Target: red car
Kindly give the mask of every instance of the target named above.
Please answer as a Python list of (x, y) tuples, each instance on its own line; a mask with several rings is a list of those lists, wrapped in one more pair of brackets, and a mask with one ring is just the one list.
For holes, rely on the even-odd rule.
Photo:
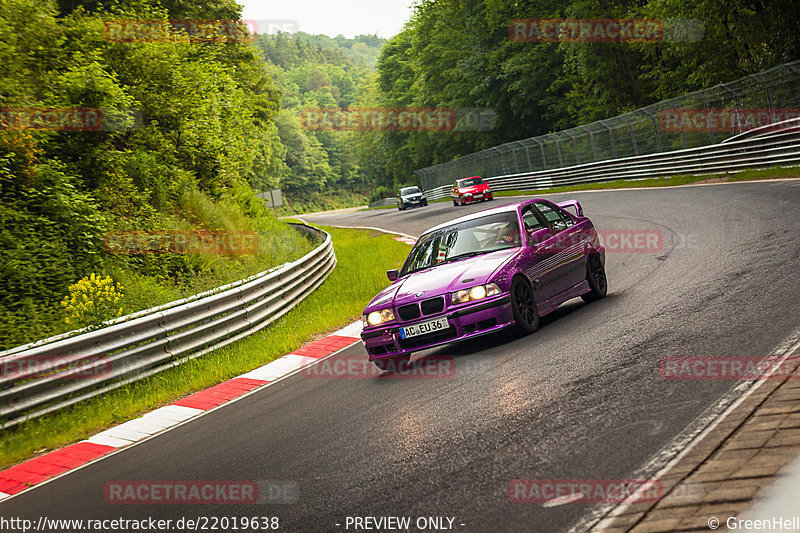
[(494, 198), (489, 185), (479, 176), (474, 176), (467, 178), (459, 179), (454, 183), (451, 195), (453, 199), (454, 206), (463, 205), (469, 203), (481, 201), (489, 201)]

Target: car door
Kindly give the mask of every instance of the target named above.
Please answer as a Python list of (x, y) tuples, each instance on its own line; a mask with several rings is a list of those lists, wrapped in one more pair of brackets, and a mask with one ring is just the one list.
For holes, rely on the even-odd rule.
[(550, 266), (553, 261), (556, 249), (556, 237), (543, 214), (531, 204), (522, 209), (521, 213), (524, 230), (526, 234), (526, 249), (525, 270), (532, 284), (536, 301), (541, 302), (555, 294), (554, 289), (551, 284), (553, 277), (550, 272)]
[(585, 278), (584, 237), (582, 230), (564, 210), (555, 205), (548, 202), (540, 201), (533, 204), (547, 221), (548, 225), (554, 234), (554, 242), (551, 250), (553, 254), (545, 277), (546, 283), (550, 286), (549, 297), (555, 296), (581, 282)]

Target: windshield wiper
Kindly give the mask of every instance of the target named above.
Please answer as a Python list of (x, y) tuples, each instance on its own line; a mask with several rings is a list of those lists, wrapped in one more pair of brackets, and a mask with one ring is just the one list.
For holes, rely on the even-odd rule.
[(443, 262), (449, 262), (469, 257), (485, 254), (491, 252), (486, 250), (482, 250), (478, 251), (465, 252), (448, 258)]

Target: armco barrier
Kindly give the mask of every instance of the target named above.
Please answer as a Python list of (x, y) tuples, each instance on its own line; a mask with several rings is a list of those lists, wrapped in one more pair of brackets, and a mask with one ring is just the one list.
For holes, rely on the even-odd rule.
[(385, 198), (374, 202), (369, 203), (369, 207), (378, 207), (396, 205), (397, 199), (393, 197), (389, 198)]
[(627, 113), (560, 131), (505, 143), (415, 171), (423, 188), (428, 190), (451, 184), (457, 179), (477, 175), (488, 177), (557, 170), (570, 166), (710, 146), (765, 125), (772, 125), (800, 115), (800, 60), (795, 60), (749, 76), (692, 93), (661, 101)]
[(323, 242), (304, 257), (276, 268), (210, 291), (113, 321), (107, 326), (96, 330), (62, 335), (0, 352), (0, 405), (0, 428), (6, 428), (146, 377), (232, 343), (266, 326), (286, 313), (317, 288), (335, 267), (336, 259), (330, 235), (305, 225), (297, 225), (299, 230), (314, 233)]
[[(729, 139), (723, 143), (707, 146), (596, 162), (543, 171), (487, 177), (487, 181), (495, 191), (519, 190), (536, 190), (568, 185), (600, 182), (624, 179), (631, 180), (682, 174), (701, 174), (733, 172), (749, 169), (800, 164), (800, 123), (796, 118), (781, 125), (772, 125), (761, 132), (754, 131), (737, 139)], [(452, 185), (445, 185), (425, 191), (430, 201), (449, 196)]]

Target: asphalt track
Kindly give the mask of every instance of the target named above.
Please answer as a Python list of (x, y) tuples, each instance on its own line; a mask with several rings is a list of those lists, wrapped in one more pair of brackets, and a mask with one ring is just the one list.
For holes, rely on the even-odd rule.
[[(543, 320), (540, 331), (523, 339), (503, 333), (417, 355), (453, 355), (457, 366), (452, 376), (436, 379), (319, 379), (301, 373), (105, 459), (0, 503), (0, 516), (30, 518), (171, 518), (209, 516), (279, 516), (282, 531), (344, 531), (347, 516), (453, 516), (455, 531), (566, 531), (593, 509), (593, 504), (579, 502), (551, 507), (510, 501), (507, 488), (513, 479), (619, 479), (652, 475), (659, 464), (651, 460), (702, 414), (720, 402), (736, 383), (729, 381), (672, 381), (661, 378), (659, 360), (677, 356), (765, 356), (800, 323), (800, 180), (653, 189), (623, 190), (550, 196), (556, 200), (576, 197), (599, 229), (661, 230), (665, 247), (655, 253), (607, 253), (608, 298), (588, 305), (574, 299)], [(110, 480), (289, 480), (299, 484), (298, 503), (277, 505), (118, 505), (104, 501), (103, 485)], [(488, 205), (458, 208), (438, 202), (422, 209), (349, 212), (309, 218), (319, 224), (378, 227), (418, 235), (429, 226)], [(358, 344), (333, 357), (367, 356)], [(510, 201), (499, 197), (490, 206)]]

